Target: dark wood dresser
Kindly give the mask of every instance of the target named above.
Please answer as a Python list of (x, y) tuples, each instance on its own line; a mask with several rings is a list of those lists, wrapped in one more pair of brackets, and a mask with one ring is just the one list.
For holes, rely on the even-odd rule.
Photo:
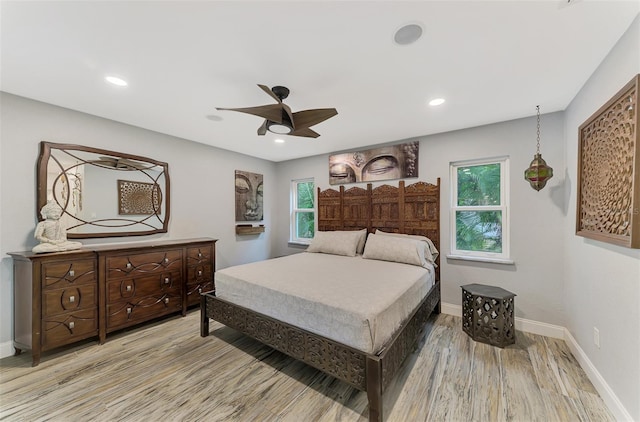
[(213, 290), (215, 263), (215, 239), (199, 238), (118, 245), (88, 246), (76, 251), (40, 254), (29, 252), (9, 253), (14, 263), (14, 346), (18, 355), (24, 349), (32, 349), (33, 367), (39, 364), (41, 352), (96, 336), (103, 343), (108, 333), (138, 324), (168, 314), (181, 312), (185, 316), (188, 307), (200, 304), (200, 293)]

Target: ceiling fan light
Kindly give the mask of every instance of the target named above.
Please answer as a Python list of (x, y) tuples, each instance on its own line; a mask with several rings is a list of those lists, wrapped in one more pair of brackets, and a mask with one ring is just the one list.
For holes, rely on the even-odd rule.
[(292, 127), (285, 124), (285, 122), (282, 124), (277, 123), (273, 122), (269, 122), (267, 125), (267, 130), (273, 133), (277, 134), (281, 134), (285, 135), (291, 133), (293, 129)]

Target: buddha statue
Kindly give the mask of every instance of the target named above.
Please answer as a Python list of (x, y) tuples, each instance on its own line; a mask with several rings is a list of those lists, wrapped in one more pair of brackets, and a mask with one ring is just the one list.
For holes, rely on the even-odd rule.
[(62, 214), (62, 208), (55, 202), (51, 200), (41, 209), (41, 215), (45, 220), (38, 223), (35, 230), (34, 236), (40, 243), (31, 250), (35, 253), (56, 252), (79, 249), (83, 245), (79, 242), (68, 241), (66, 235), (66, 230), (62, 225), (60, 221)]

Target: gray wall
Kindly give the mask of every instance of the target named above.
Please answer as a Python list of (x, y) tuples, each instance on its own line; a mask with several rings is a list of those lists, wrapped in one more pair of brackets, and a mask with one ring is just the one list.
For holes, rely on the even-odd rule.
[[(591, 362), (606, 381), (635, 421), (640, 421), (640, 250), (616, 246), (575, 236), (576, 194), (578, 127), (603, 105), (640, 71), (640, 15), (566, 109), (566, 151), (567, 161), (566, 172), (570, 177), (565, 187), (569, 208), (563, 225), (565, 242), (564, 291), (564, 303), (568, 316), (565, 326), (580, 345)], [(600, 349), (593, 344), (593, 327), (598, 328), (600, 333)]]
[[(517, 294), (515, 314), (519, 317), (564, 326), (565, 316), (562, 307), (563, 239), (562, 226), (566, 209), (563, 199), (564, 167), (564, 126), (563, 113), (553, 113), (541, 116), (541, 151), (548, 164), (559, 171), (541, 192), (534, 191), (523, 178), (523, 173), (532, 159), (536, 149), (536, 118), (532, 117), (447, 133), (417, 138), (420, 142), (419, 180), (434, 182), (437, 177), (441, 177), (441, 255), (450, 253), (449, 163), (454, 161), (494, 157), (508, 155), (510, 159), (511, 253), (515, 265), (471, 262), (444, 258), (441, 261), (442, 301), (461, 306), (461, 285), (472, 283), (485, 283), (502, 287)], [(314, 177), (317, 185), (323, 189), (330, 187), (328, 176), (328, 154), (278, 164), (277, 172), (277, 194), (278, 208), (288, 207), (290, 179)], [(289, 219), (285, 212), (274, 217), (277, 227), (272, 246), (275, 254), (291, 254), (300, 250), (286, 247)], [(535, 114), (535, 103), (531, 110)], [(397, 185), (396, 180), (388, 183)]]
[[(36, 220), (36, 165), (40, 141), (77, 144), (133, 154), (168, 162), (171, 185), (171, 216), (168, 234), (138, 237), (82, 240), (83, 244), (147, 241), (153, 239), (178, 239), (194, 237), (217, 237), (217, 268), (264, 259), (272, 256), (269, 239), (276, 204), (274, 198), (276, 167), (274, 163), (188, 141), (5, 93), (0, 93), (2, 125), (0, 132), (0, 217), (0, 257), (1, 261), (0, 284), (0, 357), (12, 354), (12, 322), (13, 318), (12, 291), (12, 263), (6, 252), (29, 250), (37, 243), (33, 238)], [(265, 183), (264, 218), (266, 233), (259, 236), (237, 237), (235, 231), (234, 170), (244, 170), (263, 174)]]

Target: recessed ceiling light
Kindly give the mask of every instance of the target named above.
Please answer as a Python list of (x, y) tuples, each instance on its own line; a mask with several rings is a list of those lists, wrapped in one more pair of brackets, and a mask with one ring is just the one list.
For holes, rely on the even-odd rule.
[(429, 101), (429, 105), (432, 106), (437, 106), (443, 104), (445, 101), (445, 99), (441, 98), (436, 98)]
[(104, 78), (110, 83), (119, 86), (127, 86), (128, 84), (126, 81), (118, 77), (112, 76), (108, 76)]
[(411, 44), (415, 42), (422, 36), (423, 30), (421, 25), (413, 23), (414, 24), (408, 24), (403, 26), (396, 31), (394, 35), (394, 40), (396, 44), (401, 45), (407, 45)]
[(275, 143), (279, 143), (280, 144), (285, 143), (285, 140), (283, 139), (277, 138), (279, 139), (275, 139), (274, 141)]

